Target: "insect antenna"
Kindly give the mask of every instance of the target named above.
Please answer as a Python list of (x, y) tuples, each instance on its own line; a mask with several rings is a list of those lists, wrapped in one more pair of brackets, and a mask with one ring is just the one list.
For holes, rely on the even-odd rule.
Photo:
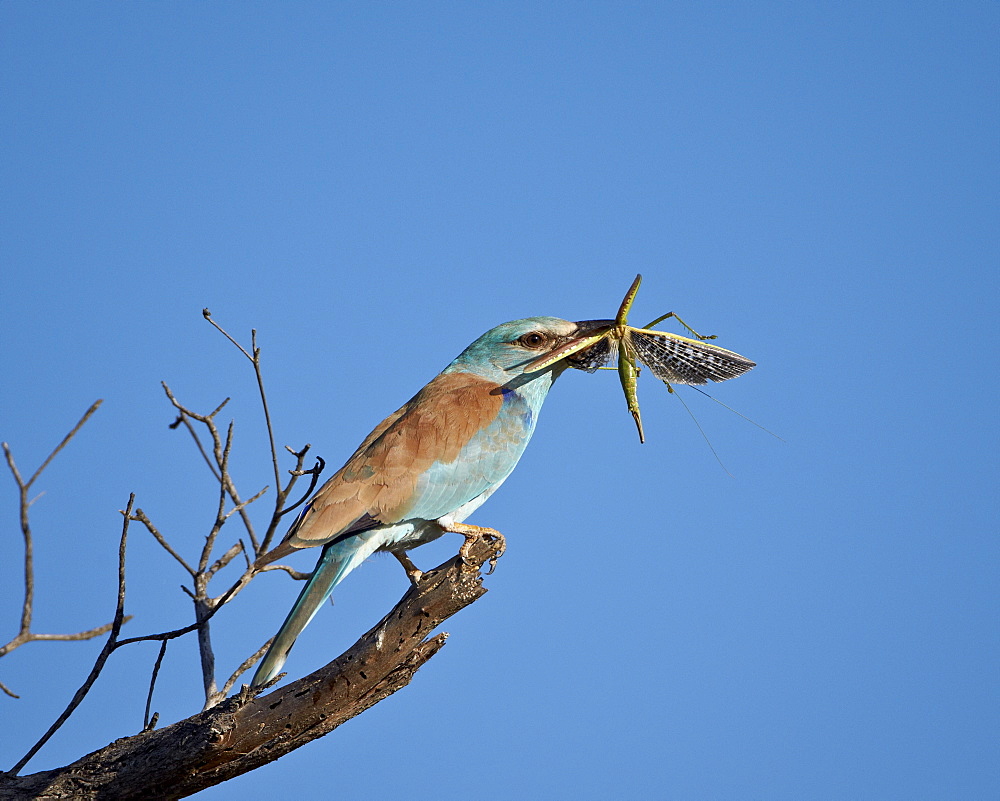
[(724, 403), (698, 387), (692, 386), (691, 388), (733, 413), (782, 442), (788, 442), (781, 437), (755, 421)]
[(674, 391), (673, 387), (669, 383), (664, 382), (667, 386), (669, 391), (679, 400), (691, 418), (704, 439), (709, 448), (721, 467), (731, 478), (736, 478), (728, 469), (721, 459), (699, 422), (687, 404), (683, 399), (678, 392)]

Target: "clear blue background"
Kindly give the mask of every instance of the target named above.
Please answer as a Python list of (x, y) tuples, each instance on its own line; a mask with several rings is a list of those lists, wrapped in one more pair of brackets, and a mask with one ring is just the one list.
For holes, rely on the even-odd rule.
[[(646, 375), (640, 385), (648, 442), (640, 447), (613, 373), (565, 375), (547, 402), (535, 439), (510, 481), (472, 520), (504, 531), (510, 545), (482, 600), (445, 625), (452, 639), (407, 689), (323, 739), (203, 797), (399, 798), (986, 799), (999, 797), (997, 364), (1000, 8), (995, 2), (731, 3), (7, 3), (0, 4), (0, 360), (0, 434), (29, 473), (97, 397), (105, 406), (40, 481), (33, 515), (38, 573), (36, 631), (77, 631), (111, 619), (119, 516), (130, 492), (183, 553), (193, 557), (215, 513), (210, 476), (174, 420), (158, 382), (203, 412), (232, 395), (223, 419), (236, 418), (235, 475), (245, 496), (272, 480), (253, 377), (245, 360), (201, 319), (203, 306), (244, 342), (258, 329), (279, 444), (310, 444), (336, 468), (367, 432), (488, 327), (537, 313), (577, 320), (611, 315), (636, 272), (646, 275), (633, 317), (640, 323), (672, 309), (760, 366), (712, 392), (781, 436), (785, 445), (689, 390), (684, 396), (734, 478), (722, 470), (680, 403)], [(30, 644), (1, 661), (0, 679), (24, 697), (0, 700), (0, 767), (9, 767), (66, 705), (101, 644)], [(117, 652), (88, 701), (29, 768), (55, 766), (140, 728), (155, 643)], [(328, 661), (374, 623), (408, 586), (395, 560), (374, 559), (351, 576), (299, 643), (287, 667), (298, 676)], [(181, 570), (137, 527), (129, 549), (128, 635), (173, 628), (191, 619)], [(223, 677), (277, 628), (298, 587), (270, 574), (216, 619), (219, 671)], [(171, 646), (154, 702), (164, 724), (198, 711), (200, 683), (193, 639)], [(20, 610), (20, 537), (12, 482), (2, 478), (0, 640), (15, 632)], [(413, 553), (423, 567), (443, 562), (459, 544), (450, 538)]]

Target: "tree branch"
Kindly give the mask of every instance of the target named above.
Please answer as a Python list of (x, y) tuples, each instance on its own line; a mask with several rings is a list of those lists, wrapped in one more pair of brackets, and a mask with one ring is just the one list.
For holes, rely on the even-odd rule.
[(195, 570), (189, 566), (185, 559), (177, 553), (158, 529), (148, 517), (142, 508), (137, 508), (131, 517), (132, 520), (142, 523), (159, 544), (193, 577), (195, 574)]
[[(28, 498), (31, 487), (60, 451), (67, 445), (102, 404), (103, 400), (97, 400), (89, 408), (73, 428), (52, 451), (26, 482), (17, 466), (8, 443), (1, 443), (6, 461), (19, 490), (19, 518), (24, 544), (24, 597), (18, 634), (11, 641), (0, 647), (0, 658), (24, 644), (35, 641), (74, 641), (90, 639), (109, 631), (114, 624), (108, 624), (73, 634), (37, 634), (30, 631), (33, 616), (34, 584), (33, 537), (30, 525), (29, 511), (32, 501)], [(14, 698), (19, 697), (1, 683), (0, 690)]]
[(200, 415), (185, 407), (176, 399), (166, 382), (160, 382), (171, 404), (180, 412), (178, 418), (169, 427), (173, 429), (183, 424), (192, 436), (199, 451), (217, 481), (221, 482), (233, 501), (239, 508), (239, 513), (256, 552), (259, 545), (252, 522), (229, 475), (220, 472), (219, 465), (210, 459), (196, 431), (189, 420), (193, 419), (204, 424), (208, 429), (213, 441), (213, 453), (218, 463), (220, 452), (220, 440), (214, 418), (229, 401), (227, 397), (210, 415)]
[(206, 307), (203, 311), (204, 318), (219, 331), (252, 362), (261, 400), (269, 439), (272, 462), (276, 485), (280, 489), (281, 483), (280, 470), (278, 462), (278, 457), (268, 405), (261, 372), (260, 357), (261, 351), (256, 342), (256, 329), (251, 329), (251, 343), (252, 355), (245, 350), (241, 345), (212, 318), (210, 310)]
[(79, 431), (82, 427), (97, 410), (103, 402), (103, 399), (99, 399), (92, 404), (75, 426), (54, 449), (26, 483), (24, 487), (29, 488), (42, 473), (56, 456), (71, 440)]
[(0, 774), (0, 799), (31, 798), (182, 798), (262, 766), (327, 733), (408, 684), (418, 669), (443, 647), (448, 634), (432, 632), (443, 621), (486, 593), (480, 569), (495, 553), (493, 544), (477, 539), (469, 551), (467, 565), (458, 557), (424, 574), (417, 588), (410, 588), (393, 610), (344, 654), (313, 673), (265, 695), (246, 687), (233, 697), (212, 708), (170, 726), (121, 739), (67, 766), (21, 777)]
[(143, 731), (147, 731), (151, 729), (158, 717), (158, 712), (151, 720), (150, 715), (153, 694), (157, 677), (168, 646), (168, 640), (162, 640), (160, 648), (151, 675), (150, 683), (144, 715)]
[(128, 530), (134, 498), (133, 494), (124, 513), (124, 520), (119, 549), (118, 586), (116, 609), (109, 638), (94, 664), (90, 674), (74, 696), (65, 710), (39, 740), (10, 771), (15, 774), (19, 771), (67, 720), (87, 695), (101, 672), (110, 654), (115, 650), (117, 637), (125, 620), (124, 610), (125, 594), (125, 559)]

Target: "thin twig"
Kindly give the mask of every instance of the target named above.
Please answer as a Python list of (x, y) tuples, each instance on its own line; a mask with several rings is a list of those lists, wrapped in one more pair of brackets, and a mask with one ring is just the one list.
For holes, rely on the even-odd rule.
[[(110, 631), (114, 624), (110, 623), (86, 631), (73, 634), (41, 634), (31, 633), (28, 641), (81, 641), (94, 638)], [(126, 616), (124, 623), (131, 619), (131, 616)]]
[(227, 566), (231, 560), (244, 550), (243, 541), (237, 541), (233, 546), (208, 569), (208, 575), (213, 576), (220, 570)]
[[(259, 557), (268, 551), (283, 517), (306, 501), (311, 495), (325, 466), (325, 462), (321, 457), (317, 457), (316, 464), (308, 470), (303, 470), (302, 465), (306, 454), (311, 446), (307, 443), (301, 451), (296, 452), (286, 446), (287, 450), (297, 457), (296, 468), (289, 471), (291, 477), (285, 487), (279, 489), (274, 511), (264, 538), (260, 546), (255, 552), (255, 556)], [(284, 507), (284, 503), (298, 480), (302, 475), (311, 475), (309, 488), (298, 501), (289, 507)]]
[[(239, 513), (256, 552), (258, 548), (258, 542), (252, 522), (229, 475), (219, 472), (217, 463), (220, 459), (220, 440), (214, 418), (228, 402), (228, 397), (209, 415), (200, 415), (182, 405), (176, 398), (166, 383), (160, 382), (170, 402), (180, 413), (177, 420), (170, 427), (175, 428), (183, 423), (193, 438), (200, 453), (214, 476), (226, 489), (232, 501), (239, 509)], [(213, 453), (217, 462), (215, 463), (210, 459), (195, 430), (188, 418), (203, 423), (208, 429), (213, 441)]]
[(26, 483), (24, 488), (29, 488), (56, 456), (69, 442), (78, 432), (87, 421), (97, 410), (103, 402), (103, 399), (99, 399), (92, 404), (76, 425), (64, 438), (45, 460)]
[(312, 574), (311, 572), (304, 572), (296, 570), (286, 565), (270, 564), (260, 568), (260, 572), (277, 571), (284, 571), (294, 579), (303, 581), (311, 578)]
[[(304, 503), (307, 499), (311, 497), (320, 476), (325, 467), (325, 462), (321, 457), (317, 457), (317, 461), (313, 468), (306, 470), (301, 469), (290, 471), (293, 477), (293, 479), (304, 475), (311, 475), (310, 483), (309, 487), (299, 500), (295, 503), (284, 508), (281, 513), (282, 517), (292, 511)], [(293, 485), (292, 480), (286, 488), (286, 495)]]
[[(29, 516), (29, 509), (33, 501), (28, 498), (30, 488), (56, 456), (72, 439), (102, 404), (103, 400), (97, 400), (88, 409), (73, 428), (53, 450), (27, 481), (23, 479), (7, 442), (1, 444), (9, 468), (19, 489), (19, 515), (24, 545), (23, 573), (25, 590), (20, 623), (18, 633), (11, 641), (0, 647), (0, 658), (24, 644), (33, 641), (73, 641), (89, 639), (107, 632), (110, 628), (110, 624), (74, 634), (35, 634), (30, 631), (33, 614), (34, 584), (33, 539)], [(4, 692), (13, 697), (19, 697), (4, 686), (0, 685)]]
[[(183, 424), (192, 437), (200, 454), (217, 480), (221, 480), (216, 468), (209, 457), (202, 444), (197, 432), (190, 422), (189, 415), (186, 410), (182, 410), (174, 423), (170, 425), (170, 428), (175, 428), (180, 425)], [(169, 389), (164, 382), (163, 385), (169, 396)], [(172, 402), (175, 399), (171, 398)]]
[(132, 521), (141, 522), (157, 541), (190, 575), (194, 576), (196, 571), (177, 553), (162, 534), (151, 521), (141, 508), (137, 508), (132, 516)]
[[(225, 506), (228, 495), (224, 480), (220, 484), (220, 490), (215, 522), (206, 538), (199, 561), (198, 574), (204, 574), (207, 570), (214, 544), (218, 534), (226, 520)], [(228, 465), (233, 439), (234, 426), (232, 422), (228, 425), (226, 438), (219, 463), (220, 471), (223, 476), (228, 475)]]
[[(252, 362), (262, 404), (268, 436), (276, 488), (281, 488), (281, 477), (272, 423), (269, 411), (260, 363), (261, 350), (258, 346), (256, 340), (256, 329), (251, 329), (251, 338), (252, 356), (226, 331), (212, 319), (210, 310), (206, 308), (202, 310), (204, 318), (244, 354)], [(280, 507), (284, 499), (280, 492), (276, 503)]]
[(228, 403), (230, 398), (225, 398), (209, 415), (203, 415), (195, 413), (185, 408), (178, 402), (165, 382), (160, 382), (172, 404), (182, 413), (200, 422), (207, 422), (213, 419)]
[(127, 508), (123, 514), (124, 519), (119, 548), (118, 593), (115, 614), (110, 635), (87, 678), (77, 691), (67, 707), (45, 733), (13, 767), (10, 772), (15, 775), (45, 744), (65, 722), (86, 697), (102, 670), (109, 656), (116, 648), (116, 641), (125, 617), (124, 612), (125, 590), (125, 562), (127, 538), (131, 512), (135, 497), (133, 492), (130, 496)]
[(268, 649), (275, 638), (273, 637), (268, 640), (253, 654), (244, 661), (230, 677), (226, 682), (219, 694), (221, 698), (225, 698), (231, 690), (240, 676), (252, 668)]
[(127, 645), (138, 642), (157, 641), (171, 640), (189, 633), (198, 629), (201, 623), (196, 622), (184, 627), (166, 632), (162, 632), (154, 634), (135, 636), (118, 641), (117, 647), (121, 647)]
[(210, 310), (208, 308), (204, 308), (202, 313), (204, 318), (214, 327), (218, 330), (235, 346), (252, 362), (253, 358), (235, 339), (212, 319)]
[(224, 519), (229, 520), (227, 519), (236, 513), (241, 513), (250, 504), (262, 497), (270, 487), (266, 486), (252, 496), (246, 500), (239, 503), (225, 514)]
[(269, 442), (276, 485), (280, 486), (281, 477), (272, 425), (263, 380), (263, 376), (260, 367), (260, 349), (256, 343), (256, 329), (251, 331), (254, 356), (253, 363), (269, 438)]
[(144, 714), (143, 731), (148, 731), (151, 727), (150, 712), (153, 694), (156, 681), (168, 644), (168, 640), (162, 640), (158, 655), (153, 668)]
[[(39, 641), (83, 641), (97, 637), (109, 631), (113, 624), (109, 623), (86, 631), (69, 634), (38, 634), (31, 631), (20, 633), (9, 642), (0, 648), (0, 657), (27, 643)], [(126, 616), (125, 622), (131, 621), (131, 616)]]
[(124, 639), (118, 641), (116, 647), (120, 647), (137, 642), (169, 640), (182, 636), (196, 630), (219, 611), (224, 605), (228, 603), (246, 586), (256, 573), (249, 569), (223, 594), (211, 600), (211, 608), (201, 622), (196, 622), (174, 630), (146, 635), (142, 635)]

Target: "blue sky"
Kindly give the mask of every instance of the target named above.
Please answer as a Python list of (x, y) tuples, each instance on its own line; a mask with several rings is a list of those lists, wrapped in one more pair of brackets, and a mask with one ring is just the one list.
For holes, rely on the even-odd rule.
[[(173, 420), (159, 381), (204, 412), (231, 395), (237, 478), (246, 495), (272, 481), (252, 373), (200, 316), (204, 307), (243, 341), (257, 328), (279, 443), (312, 445), (335, 469), (370, 429), (489, 327), (520, 316), (609, 317), (636, 273), (646, 276), (633, 316), (640, 323), (671, 310), (760, 366), (712, 394), (784, 437), (783, 444), (691, 391), (683, 395), (732, 475), (721, 469), (682, 405), (646, 374), (639, 383), (648, 443), (640, 447), (613, 374), (567, 373), (552, 391), (529, 451), (505, 486), (470, 520), (503, 530), (510, 545), (482, 600), (446, 624), (450, 642), (405, 690), (325, 738), (202, 797), (274, 796), (408, 798), (930, 799), (998, 797), (998, 372), (986, 357), (997, 344), (1000, 8), (994, 3), (176, 3), (6, 2), (0, 6), (0, 370), (0, 436), (30, 472), (97, 397), (105, 406), (42, 478), (32, 517), (36, 539), (38, 631), (80, 630), (110, 619), (119, 521), (129, 492), (183, 551), (194, 554), (214, 515), (209, 476)], [(1, 700), (0, 766), (9, 767), (60, 711), (88, 670), (100, 644), (29, 644), (2, 661), (0, 679), (24, 697)], [(140, 727), (155, 645), (117, 652), (86, 705), (29, 767), (58, 765)], [(407, 589), (395, 560), (376, 558), (351, 576), (301, 639), (287, 667), (298, 676), (340, 654)], [(190, 619), (179, 569), (136, 529), (129, 550), (129, 634), (170, 629)], [(275, 631), (297, 588), (268, 575), (224, 614), (217, 630), (221, 674)], [(193, 641), (171, 646), (153, 704), (167, 723), (198, 710), (199, 682)], [(20, 544), (13, 485), (5, 480), (0, 535), (11, 558), (0, 561), (0, 640), (15, 632), (20, 610)], [(422, 567), (443, 562), (459, 545), (447, 538), (412, 554)]]

